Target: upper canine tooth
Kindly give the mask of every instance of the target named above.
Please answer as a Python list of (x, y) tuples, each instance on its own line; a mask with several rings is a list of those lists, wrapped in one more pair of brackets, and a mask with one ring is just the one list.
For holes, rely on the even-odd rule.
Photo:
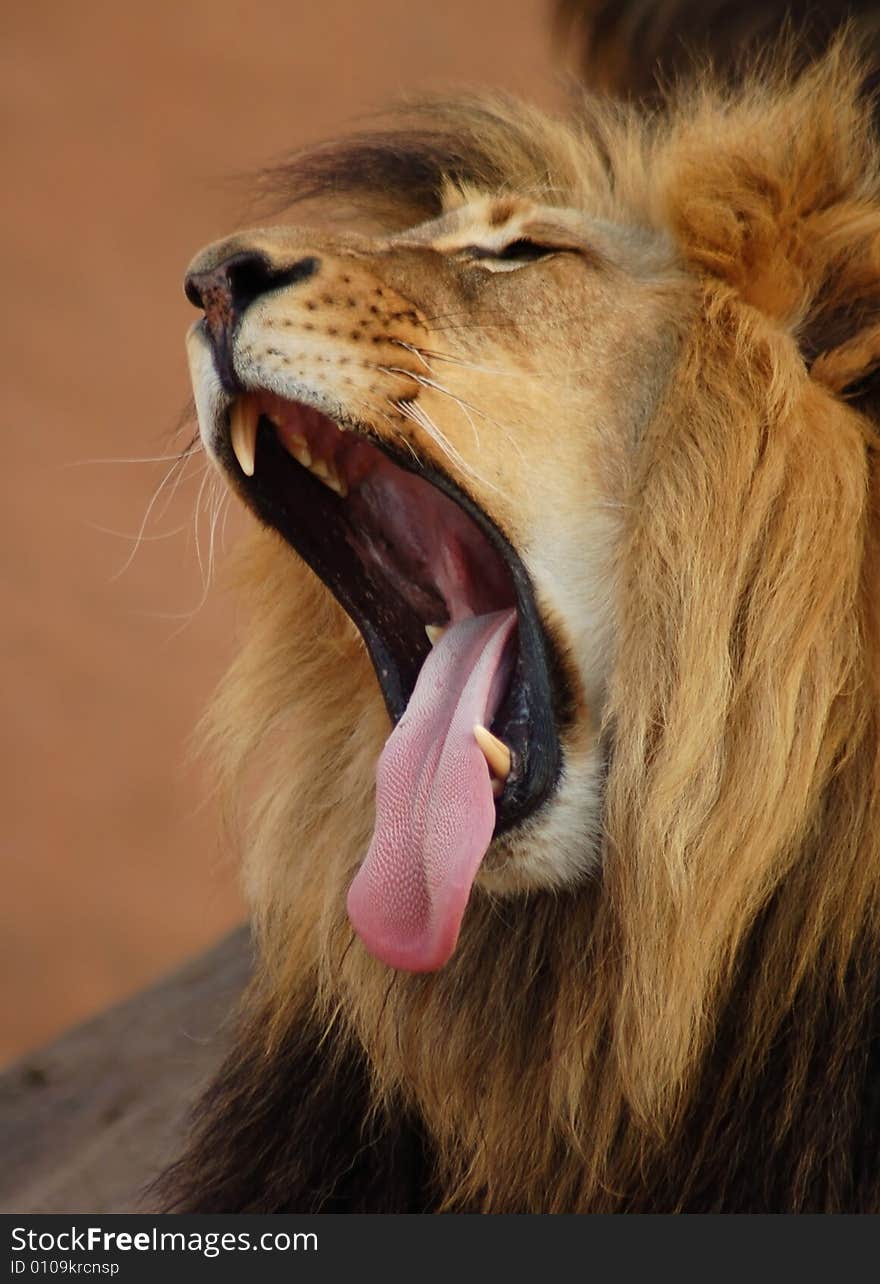
[(245, 394), (238, 397), (231, 407), (230, 416), (230, 436), (232, 449), (243, 473), (249, 477), (254, 475), (257, 427), (259, 416), (258, 405), (255, 398)]
[(486, 759), (492, 774), (499, 781), (505, 781), (510, 773), (511, 765), (511, 752), (507, 745), (481, 724), (476, 724), (473, 730), (474, 736), (479, 747)]
[(314, 459), (311, 465), (311, 471), (323, 481), (327, 481), (330, 477), (330, 473), (327, 465), (323, 459)]

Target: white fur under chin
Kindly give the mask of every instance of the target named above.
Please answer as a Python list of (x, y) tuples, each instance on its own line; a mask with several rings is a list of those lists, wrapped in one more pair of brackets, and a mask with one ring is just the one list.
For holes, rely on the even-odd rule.
[(595, 873), (600, 861), (601, 834), (602, 757), (598, 744), (593, 746), (573, 760), (567, 757), (560, 782), (552, 798), (537, 814), (523, 822), (512, 835), (503, 837), (493, 844), (477, 878), (477, 886), (493, 895), (508, 896), (525, 891), (550, 890), (573, 886)]

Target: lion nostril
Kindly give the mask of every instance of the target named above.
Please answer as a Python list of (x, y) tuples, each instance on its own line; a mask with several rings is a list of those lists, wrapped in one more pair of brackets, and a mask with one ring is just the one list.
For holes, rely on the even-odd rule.
[(318, 268), (318, 260), (313, 257), (304, 258), (285, 268), (279, 268), (269, 263), (262, 255), (242, 255), (237, 262), (230, 260), (229, 269), (234, 310), (241, 315), (247, 307), (263, 294), (293, 285), (312, 276)]
[(284, 268), (273, 265), (263, 254), (255, 252), (241, 252), (231, 256), (210, 270), (192, 272), (187, 275), (184, 288), (186, 296), (193, 305), (203, 309), (210, 316), (211, 312), (222, 314), (223, 320), (240, 317), (253, 302), (266, 293), (293, 285), (314, 275), (319, 266), (319, 260), (313, 256), (307, 256)]

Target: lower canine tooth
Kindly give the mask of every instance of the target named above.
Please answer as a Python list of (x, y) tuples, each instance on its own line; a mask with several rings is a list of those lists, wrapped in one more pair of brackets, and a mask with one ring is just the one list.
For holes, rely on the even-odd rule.
[(297, 461), (306, 468), (310, 468), (312, 463), (312, 458), (305, 438), (301, 437), (293, 437), (290, 444), (290, 452)]
[(425, 631), (432, 646), (436, 645), (446, 630), (444, 625), (426, 624)]
[(256, 439), (259, 411), (255, 399), (245, 393), (233, 403), (230, 412), (230, 442), (236, 458), (244, 474), (249, 477), (254, 475)]
[(486, 759), (493, 777), (500, 782), (506, 781), (511, 769), (511, 752), (504, 742), (494, 735), (484, 725), (476, 724), (473, 731), (478, 746)]

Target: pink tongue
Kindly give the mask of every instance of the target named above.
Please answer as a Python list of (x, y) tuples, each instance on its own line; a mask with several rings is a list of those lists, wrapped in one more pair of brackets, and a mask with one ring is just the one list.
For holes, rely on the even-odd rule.
[(476, 723), (489, 726), (506, 687), (511, 667), (516, 613), (513, 609), (488, 615), (470, 617), (448, 627), (426, 659), (406, 710), (387, 742), (377, 766), (376, 824), (370, 848), (348, 894), (349, 919), (368, 950), (388, 965), (411, 971), (429, 971), (443, 966), (455, 948), (463, 914), (477, 870), (491, 840), (496, 818), (489, 769), (472, 733)]

